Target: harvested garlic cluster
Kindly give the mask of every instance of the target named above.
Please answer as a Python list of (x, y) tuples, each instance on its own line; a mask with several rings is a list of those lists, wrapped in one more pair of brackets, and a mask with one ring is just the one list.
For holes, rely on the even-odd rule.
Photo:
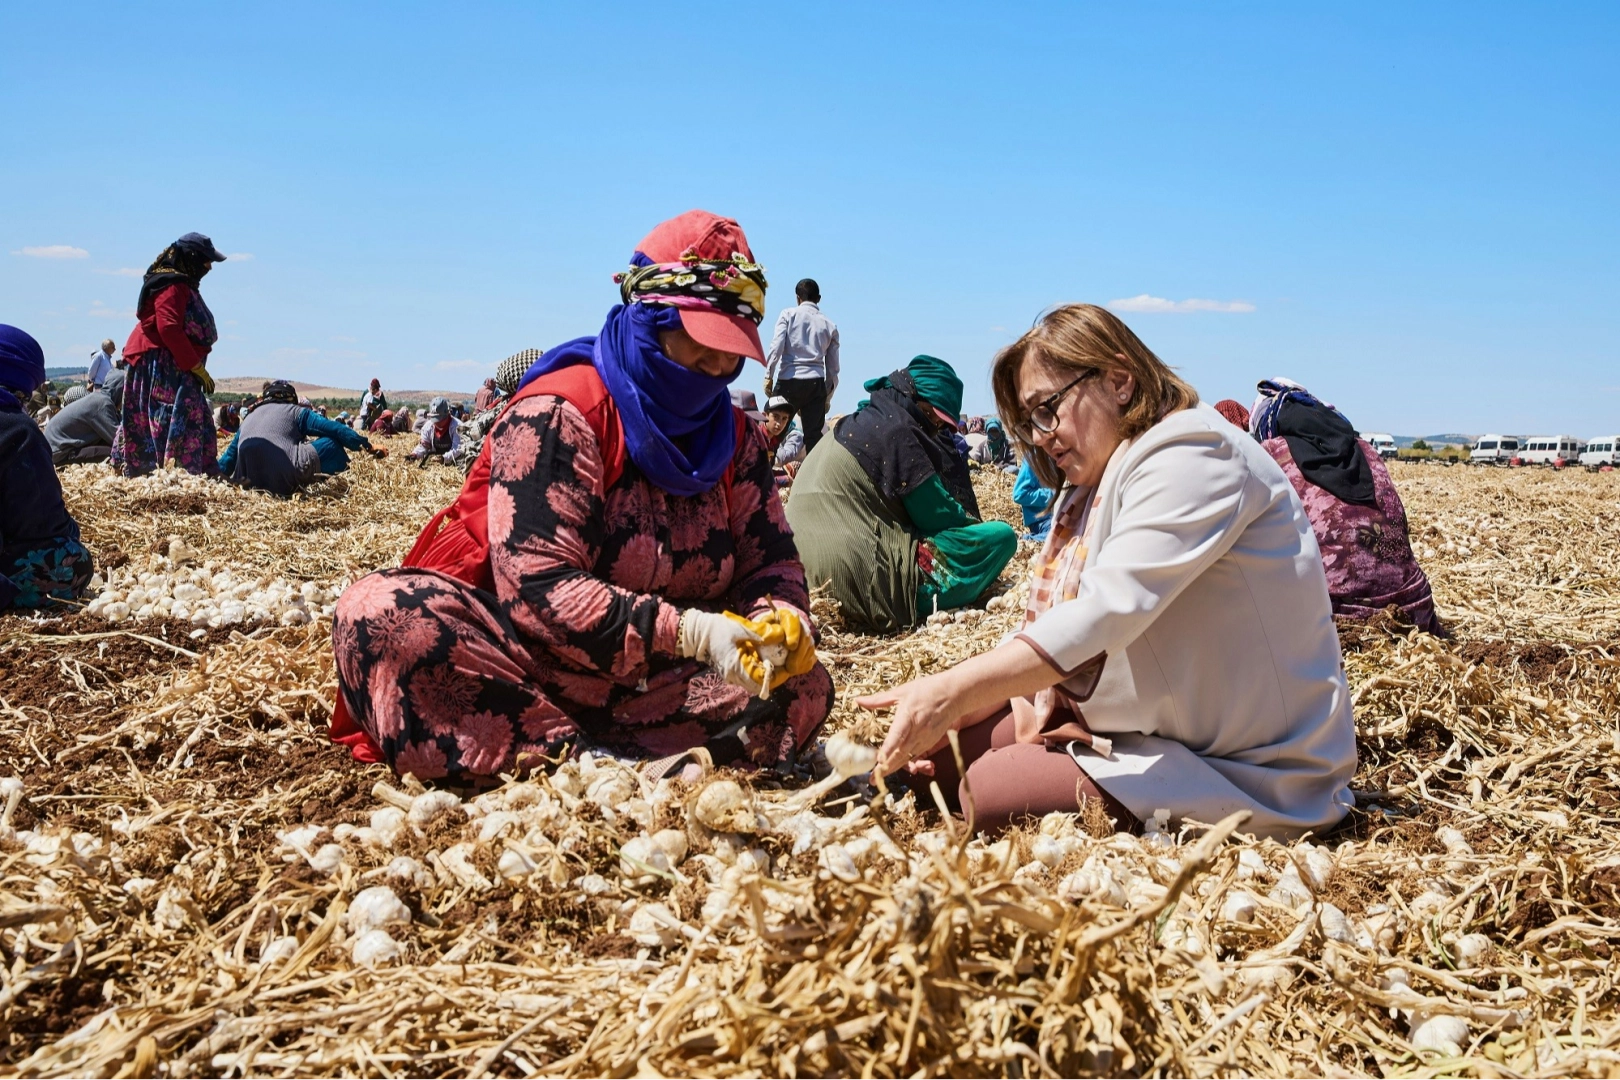
[(112, 623), (159, 618), (180, 619), (200, 629), (234, 625), (276, 624), (286, 626), (304, 625), (320, 617), (332, 615), (338, 592), (313, 582), (292, 582), (282, 578), (248, 577), (210, 562), (198, 567), (196, 553), (178, 537), (171, 537), (167, 556), (142, 568), (117, 568), (92, 578), (91, 587), (101, 589), (85, 610)]

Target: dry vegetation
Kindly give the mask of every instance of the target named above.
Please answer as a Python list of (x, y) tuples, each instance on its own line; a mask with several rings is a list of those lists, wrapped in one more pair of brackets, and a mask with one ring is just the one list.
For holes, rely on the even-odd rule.
[[(1067, 814), (988, 846), (908, 798), (872, 801), (858, 785), (835, 790), (817, 809), (773, 778), (736, 791), (714, 776), (650, 784), (612, 762), (591, 761), (468, 800), (420, 792), (333, 749), (322, 733), (333, 683), (326, 625), (200, 628), (178, 621), (0, 620), (0, 736), (9, 751), (0, 798), (0, 1072), (27, 1075), (1159, 1075), (1612, 1075), (1620, 1071), (1613, 951), (1620, 936), (1620, 746), (1614, 649), (1620, 640), (1617, 476), (1394, 465), (1453, 640), (1416, 635), (1393, 623), (1342, 630), (1361, 739), (1360, 808), (1335, 834), (1288, 846), (1245, 839), (1234, 822), (1197, 836), (1121, 837)], [(460, 475), (393, 457), (291, 503), (187, 481), (120, 484), (89, 468), (67, 475), (70, 504), (103, 559), (157, 569), (173, 535), (244, 580), (280, 577), (332, 587), (399, 558), (429, 512), (452, 496)], [(884, 641), (829, 630), (822, 645), (843, 697), (831, 727), (859, 726), (848, 699), (970, 654), (1006, 630), (1015, 615), (994, 610)], [(980, 475), (987, 512), (1012, 517), (1004, 478)]]

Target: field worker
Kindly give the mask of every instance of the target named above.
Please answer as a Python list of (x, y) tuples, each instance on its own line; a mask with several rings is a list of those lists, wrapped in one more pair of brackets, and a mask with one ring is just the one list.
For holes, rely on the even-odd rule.
[(325, 475), (333, 475), (346, 471), (350, 462), (346, 450), (363, 451), (382, 457), (387, 451), (372, 447), (368, 439), (344, 424), (320, 415), (305, 401), (300, 401), (291, 383), (279, 380), (266, 383), (258, 401), (241, 416), (240, 428), (218, 461), (220, 472), (227, 480), (246, 488), (259, 489), (284, 498)]
[(333, 624), (340, 697), (332, 731), (364, 760), (382, 759), (416, 777), (485, 778), (584, 746), (655, 759), (647, 771), (659, 776), (674, 757), (704, 746), (716, 762), (771, 766), (790, 759), (822, 723), (832, 705), (832, 679), (815, 658), (806, 581), (774, 486), (761, 430), (732, 406), (727, 391), (748, 358), (764, 357), (757, 330), (766, 281), (736, 221), (692, 210), (657, 226), (636, 248), (600, 334), (560, 344), (535, 363), (495, 428), (457, 503), (434, 519), (401, 569), (372, 573), (343, 592)]
[(787, 515), (812, 582), (829, 582), (845, 619), (864, 629), (886, 634), (912, 627), (936, 611), (971, 604), (992, 585), (1017, 550), (1017, 532), (1005, 522), (982, 522), (966, 459), (953, 443), (963, 384), (949, 364), (930, 356), (918, 356), (904, 369), (864, 383), (870, 398), (836, 424), (832, 436), (811, 450), (796, 477)]
[(0, 611), (18, 608), (36, 608), (79, 598), (92, 575), (92, 556), (80, 542), (79, 527), (65, 507), (61, 485), (53, 467), (48, 440), (21, 405), (45, 379), (44, 351), (32, 336), (15, 327), (0, 324)]
[[(542, 354), (537, 349), (526, 349), (509, 357), (498, 366), (495, 378), (486, 381), (486, 388), (493, 391), (486, 406), (482, 407), (461, 430), (463, 446), (457, 458), (463, 469), (470, 469), (481, 451), (484, 441), (526, 372)], [(484, 394), (480, 390), (480, 397), (475, 399), (475, 406)]]
[(1020, 464), (1015, 479), (1012, 495), (1013, 500), (1020, 508), (1026, 532), (1022, 539), (1033, 541), (1043, 541), (1049, 532), (1052, 520), (1051, 505), (1054, 491), (1044, 485), (1036, 475), (1031, 457), (1026, 456)]
[(115, 369), (109, 373), (103, 386), (68, 404), (46, 425), (45, 434), (50, 447), (53, 465), (102, 462), (108, 459), (121, 415), (125, 372)]
[[(392, 433), (395, 414), (393, 410), (384, 410), (372, 424), (369, 430), (369, 434), (376, 435), (386, 435)], [(340, 414), (339, 420), (344, 419)]]
[(765, 388), (767, 397), (784, 396), (792, 404), (801, 419), (807, 451), (814, 448), (822, 436), (829, 406), (837, 388), (840, 364), (838, 328), (820, 310), (821, 291), (816, 281), (807, 277), (795, 285), (796, 305), (779, 314), (768, 356)]
[(165, 249), (152, 263), (144, 276), (136, 307), (138, 323), (123, 348), (129, 367), (124, 390), (120, 425), (109, 460), (127, 477), (146, 475), (170, 462), (197, 475), (217, 475), (217, 435), (208, 398), (215, 386), (205, 364), (218, 336), (213, 315), (199, 294), (200, 281), (223, 256), (207, 236), (189, 232)]
[(401, 408), (394, 415), (391, 427), (391, 434), (403, 434), (412, 431), (413, 418), (411, 410), (407, 408)]
[(997, 468), (1007, 468), (1016, 465), (1012, 446), (999, 419), (991, 418), (985, 422), (984, 441), (970, 451), (969, 460), (982, 466)]
[(108, 377), (114, 369), (114, 358), (117, 352), (116, 343), (111, 339), (104, 339), (98, 351), (92, 354), (87, 370), (84, 386), (90, 389), (98, 389), (105, 385)]
[(361, 431), (369, 430), (371, 424), (382, 411), (388, 407), (387, 399), (380, 386), (380, 380), (374, 377), (370, 381), (369, 389), (362, 396), (354, 425), (356, 430)]
[(436, 457), (446, 464), (454, 465), (462, 445), (459, 422), (452, 413), (447, 399), (441, 396), (432, 399), (421, 424), (419, 445), (409, 455), (410, 459), (425, 465)]
[(767, 400), (763, 421), (767, 442), (767, 450), (771, 453), (773, 468), (778, 474), (779, 479), (791, 479), (805, 458), (807, 451), (803, 435), (793, 424), (796, 410), (786, 397), (778, 395)]
[[(1031, 590), (1023, 628), (993, 649), (947, 670), (861, 700), (863, 707), (894, 710), (878, 768), (932, 771), (945, 792), (971, 792), (978, 827), (993, 832), (1016, 820), (1077, 809), (1077, 794), (1100, 800), (1124, 828), (1167, 808), (1172, 818), (1212, 823), (1240, 809), (1253, 813), (1242, 829), (1281, 839), (1334, 826), (1354, 803), (1348, 785), (1357, 761), (1351, 702), (1319, 555), (1310, 523), (1288, 478), (1263, 449), (1208, 407), (1117, 318), (1104, 308), (1078, 303), (1054, 309), (995, 359), (991, 379), (999, 409), (1041, 481), (1059, 491), (1051, 534), (1031, 566)], [(957, 729), (968, 774), (961, 786), (946, 734)]]
[(1289, 478), (1308, 515), (1320, 549), (1334, 615), (1365, 620), (1394, 604), (1413, 625), (1428, 633), (1441, 633), (1429, 582), (1410, 547), (1406, 512), (1382, 458), (1331, 405), (1321, 402), (1291, 380), (1277, 378), (1258, 383), (1259, 395), (1249, 415), (1249, 429)]
[(475, 414), (482, 413), (492, 408), (501, 395), (493, 377), (485, 380), (482, 386), (475, 394), (473, 408)]

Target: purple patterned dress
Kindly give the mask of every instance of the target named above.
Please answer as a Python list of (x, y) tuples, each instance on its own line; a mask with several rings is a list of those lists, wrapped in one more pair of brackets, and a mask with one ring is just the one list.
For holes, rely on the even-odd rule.
[(749, 424), (733, 459), (733, 482), (692, 497), (675, 497), (654, 486), (630, 461), (611, 488), (603, 491), (604, 462), (594, 432), (576, 407), (554, 396), (540, 395), (516, 402), (493, 428), (488, 517), (493, 594), (437, 572), (404, 568), (370, 574), (343, 592), (335, 615), (334, 650), (341, 692), (352, 716), (376, 741), (395, 770), (424, 778), (468, 779), (535, 765), (583, 743), (627, 756), (662, 757), (706, 745), (717, 761), (770, 766), (787, 759), (816, 731), (833, 705), (832, 679), (820, 664), (762, 700), (724, 682), (713, 670), (677, 655), (679, 613), (688, 606), (757, 615), (782, 606), (811, 625), (805, 575), (776, 489), (762, 431)]
[(1392, 604), (1400, 608), (1412, 623), (1428, 633), (1440, 633), (1429, 582), (1410, 548), (1407, 520), (1403, 505), (1381, 457), (1364, 439), (1357, 446), (1367, 459), (1374, 478), (1375, 507), (1350, 504), (1305, 479), (1294, 460), (1284, 437), (1276, 436), (1262, 443), (1291, 481), (1304, 506), (1320, 547), (1334, 615), (1366, 620)]
[[(109, 461), (127, 477), (149, 474), (172, 460), (177, 466), (197, 475), (218, 476), (217, 456), (219, 452), (213, 414), (199, 377), (178, 367), (170, 351), (161, 345), (129, 358), (130, 366), (124, 389), (121, 422), (115, 433)], [(205, 353), (218, 338), (214, 318), (199, 294), (188, 289), (184, 323), (185, 336)]]

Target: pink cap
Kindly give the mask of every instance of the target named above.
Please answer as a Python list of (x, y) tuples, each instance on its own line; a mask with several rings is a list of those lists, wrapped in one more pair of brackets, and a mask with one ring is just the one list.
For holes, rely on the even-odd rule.
[[(753, 255), (741, 226), (734, 220), (701, 210), (691, 210), (656, 226), (637, 246), (635, 250), (655, 263), (676, 263), (688, 250), (705, 259), (729, 259), (738, 253), (753, 262)], [(752, 357), (763, 364), (764, 350), (756, 323), (742, 316), (683, 307), (680, 312), (683, 328), (700, 344), (727, 353)]]

